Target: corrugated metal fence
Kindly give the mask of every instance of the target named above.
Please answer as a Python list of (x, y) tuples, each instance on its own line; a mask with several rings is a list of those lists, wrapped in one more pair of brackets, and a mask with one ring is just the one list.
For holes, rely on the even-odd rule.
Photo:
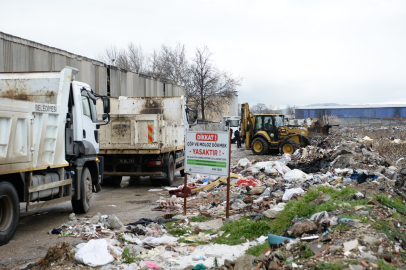
[[(70, 66), (76, 68), (80, 71), (76, 77), (77, 81), (88, 83), (94, 91), (100, 94), (106, 95), (109, 88), (111, 97), (127, 96), (132, 97), (153, 97), (176, 96), (185, 95), (185, 90), (181, 87), (167, 83), (162, 82), (150, 77), (120, 69), (113, 66), (107, 66), (102, 62), (38, 43), (0, 32), (0, 72), (24, 72), (47, 71), (60, 71), (66, 66)], [(110, 88), (108, 85), (108, 72), (110, 75)]]

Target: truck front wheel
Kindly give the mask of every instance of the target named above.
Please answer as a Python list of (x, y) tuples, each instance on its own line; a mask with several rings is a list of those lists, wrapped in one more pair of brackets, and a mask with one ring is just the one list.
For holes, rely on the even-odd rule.
[(92, 180), (90, 172), (88, 168), (84, 168), (82, 173), (81, 184), (80, 182), (81, 188), (80, 200), (72, 200), (72, 207), (74, 212), (78, 214), (85, 213), (89, 211), (90, 206), (90, 202), (92, 195)]
[(6, 244), (11, 240), (15, 233), (19, 219), (19, 200), (17, 192), (13, 185), (7, 182), (0, 182), (0, 246)]

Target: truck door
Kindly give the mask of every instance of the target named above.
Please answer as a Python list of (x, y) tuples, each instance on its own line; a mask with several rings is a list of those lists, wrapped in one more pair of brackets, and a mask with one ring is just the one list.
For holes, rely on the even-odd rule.
[(82, 117), (83, 140), (90, 142), (95, 148), (97, 154), (99, 151), (99, 131), (96, 127), (97, 121), (98, 123), (95, 101), (91, 98), (91, 94), (83, 87), (81, 91), (82, 109), (83, 114)]

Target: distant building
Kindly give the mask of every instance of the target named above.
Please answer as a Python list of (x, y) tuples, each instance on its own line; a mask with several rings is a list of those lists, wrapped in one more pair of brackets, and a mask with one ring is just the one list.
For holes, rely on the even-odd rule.
[(295, 112), (296, 118), (300, 119), (311, 118), (319, 118), (323, 116), (323, 115), (336, 116), (339, 118), (362, 118), (381, 119), (398, 120), (402, 120), (406, 118), (406, 104), (375, 104), (371, 105), (356, 105), (324, 106), (301, 106), (297, 107)]

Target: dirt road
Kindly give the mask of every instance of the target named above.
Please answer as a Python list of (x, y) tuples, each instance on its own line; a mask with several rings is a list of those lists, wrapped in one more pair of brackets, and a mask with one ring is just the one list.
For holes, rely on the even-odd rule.
[[(11, 267), (22, 266), (31, 262), (37, 262), (39, 258), (44, 257), (49, 247), (54, 245), (59, 242), (66, 241), (72, 244), (83, 242), (81, 238), (65, 237), (58, 238), (47, 233), (54, 228), (57, 228), (68, 220), (68, 216), (72, 213), (72, 208), (70, 202), (61, 204), (52, 206), (36, 211), (28, 212), (28, 214), (22, 206), (20, 220), (16, 234), (10, 243), (0, 247), (0, 267), (13, 268)], [(77, 216), (93, 216), (99, 212), (106, 215), (115, 214), (124, 224), (136, 221), (142, 218), (157, 219), (163, 212), (153, 211), (150, 209), (157, 206), (152, 205), (161, 195), (156, 192), (147, 191), (155, 187), (151, 186), (149, 178), (143, 178), (137, 183), (130, 183), (128, 177), (124, 177), (120, 188), (116, 187), (103, 186), (102, 191), (96, 194), (93, 194), (90, 211), (86, 214)], [(175, 185), (182, 184), (183, 179), (179, 174), (175, 176)]]

